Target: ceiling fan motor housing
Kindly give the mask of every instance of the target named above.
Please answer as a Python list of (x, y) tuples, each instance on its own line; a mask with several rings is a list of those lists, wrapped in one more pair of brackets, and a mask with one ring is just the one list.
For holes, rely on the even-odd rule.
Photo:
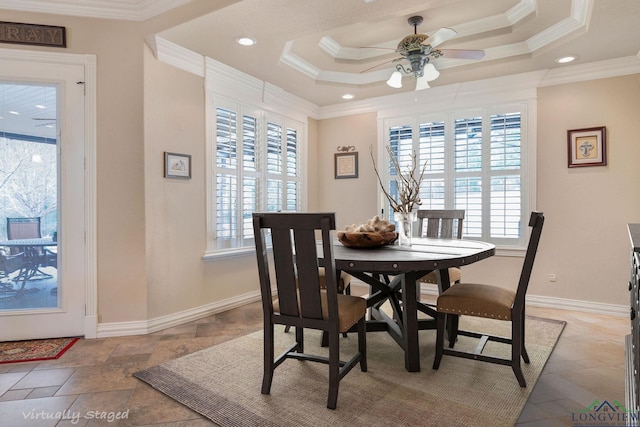
[(429, 36), (422, 34), (413, 34), (405, 37), (401, 40), (397, 47), (397, 52), (401, 54), (406, 55), (410, 54), (416, 51), (421, 51), (424, 46), (423, 42), (427, 40)]

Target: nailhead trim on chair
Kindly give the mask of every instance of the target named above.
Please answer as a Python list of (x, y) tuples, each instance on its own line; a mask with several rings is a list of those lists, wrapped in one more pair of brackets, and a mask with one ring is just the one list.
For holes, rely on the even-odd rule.
[(509, 320), (509, 316), (496, 315), (492, 313), (482, 313), (478, 312), (478, 313), (472, 311), (470, 312), (466, 310), (458, 310), (441, 307), (440, 306), (439, 311), (447, 313), (462, 315), (470, 315), (478, 317), (493, 318), (504, 320)]

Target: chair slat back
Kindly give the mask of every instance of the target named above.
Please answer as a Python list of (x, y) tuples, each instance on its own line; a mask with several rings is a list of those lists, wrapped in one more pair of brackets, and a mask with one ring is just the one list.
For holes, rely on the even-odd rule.
[(337, 287), (331, 230), (335, 230), (335, 213), (253, 213), (253, 219), (263, 308), (266, 314), (273, 315), (272, 286), (269, 274), (269, 259), (267, 255), (267, 243), (270, 234), (273, 254), (273, 269), (276, 277), (275, 284), (279, 305), (279, 314), (286, 316), (293, 316), (314, 319), (322, 319), (321, 302), (321, 292), (317, 248), (317, 230), (321, 231), (327, 295), (330, 317), (337, 318)]
[(454, 238), (461, 239), (463, 231), (463, 222), (465, 215), (465, 210), (417, 210), (418, 228), (420, 237), (437, 238), (444, 238), (449, 239)]
[(524, 307), (525, 301), (525, 297), (529, 283), (536, 254), (539, 243), (544, 222), (544, 214), (541, 212), (532, 212), (530, 217), (529, 226), (532, 227), (531, 234), (528, 245), (518, 286), (514, 303), (514, 309), (518, 309)]

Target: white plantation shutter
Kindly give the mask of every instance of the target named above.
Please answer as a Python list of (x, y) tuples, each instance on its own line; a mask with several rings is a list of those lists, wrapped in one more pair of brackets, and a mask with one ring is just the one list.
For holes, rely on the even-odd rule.
[[(386, 143), (401, 160), (401, 164), (411, 163), (409, 157), (414, 150), (418, 155), (418, 163), (420, 167), (428, 161), (420, 192), (422, 203), (419, 209), (465, 209), (463, 237), (489, 241), (504, 246), (524, 246), (523, 234), (529, 209), (524, 180), (526, 173), (523, 153), (527, 152), (523, 129), (523, 117), (526, 112), (526, 104), (518, 104), (514, 107), (494, 107), (481, 110), (441, 113), (432, 116), (443, 118), (435, 120), (419, 116), (384, 120)], [(387, 169), (387, 180), (392, 196), (398, 197), (395, 182), (396, 172), (390, 162)]]
[(285, 209), (289, 211), (293, 211), (298, 210), (299, 205), (298, 201), (301, 193), (300, 189), (299, 152), (298, 129), (287, 127), (286, 140), (286, 186)]
[(237, 114), (227, 109), (219, 108), (216, 111), (216, 166), (217, 171), (216, 178), (216, 186), (217, 190), (216, 197), (216, 235), (223, 239), (232, 239), (236, 237), (237, 204), (236, 204), (238, 188), (237, 181), (238, 175), (237, 162)]
[(420, 191), (420, 195), (422, 203), (419, 209), (445, 209), (445, 203), (444, 178), (445, 174), (445, 128), (444, 121), (421, 123), (419, 126), (419, 142), (417, 151), (419, 154), (419, 165), (421, 168), (425, 161), (427, 162), (425, 174)]
[(522, 215), (521, 203), (522, 197), (520, 172), (522, 164), (522, 122), (520, 112), (504, 114), (496, 114), (491, 116), (491, 143), (490, 156), (492, 177), (491, 182), (491, 236), (497, 238), (520, 238), (520, 223)]
[(300, 169), (300, 138), (302, 126), (300, 123), (258, 110), (253, 109), (231, 102), (222, 102), (215, 109), (215, 157), (213, 173), (215, 177), (210, 217), (213, 221), (212, 239), (210, 250), (226, 250), (253, 247), (253, 236), (252, 213), (258, 211), (300, 210), (301, 204), (301, 188), (302, 178)]
[(464, 231), (463, 235), (474, 238), (482, 238), (483, 198), (483, 180), (482, 172), (485, 166), (483, 162), (483, 138), (482, 127), (483, 121), (482, 117), (467, 117), (454, 119), (454, 133), (455, 137), (454, 148), (455, 157), (454, 162), (454, 209), (465, 209)]
[[(413, 143), (413, 131), (410, 125), (392, 127), (389, 132), (389, 145), (399, 164), (402, 173), (411, 168), (412, 164), (411, 156), (414, 150)], [(394, 199), (398, 201), (398, 173), (390, 158), (388, 158), (388, 171), (390, 178), (389, 192)]]
[(243, 119), (242, 133), (243, 137), (243, 174), (242, 201), (241, 205), (242, 209), (242, 235), (243, 241), (252, 241), (254, 234), (251, 214), (256, 211), (259, 203), (258, 197), (259, 175), (258, 167), (259, 157), (258, 146), (257, 141), (259, 136), (258, 129), (258, 119), (252, 115), (244, 114)]

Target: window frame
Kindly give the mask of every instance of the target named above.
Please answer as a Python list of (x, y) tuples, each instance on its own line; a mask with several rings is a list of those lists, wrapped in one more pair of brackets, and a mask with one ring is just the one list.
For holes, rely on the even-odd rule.
[[(282, 210), (287, 210), (287, 184), (295, 181), (298, 185), (297, 209), (301, 211), (306, 210), (307, 200), (307, 180), (306, 155), (308, 142), (307, 137), (306, 124), (285, 114), (257, 107), (249, 103), (210, 93), (207, 99), (207, 137), (206, 162), (207, 184), (206, 190), (207, 230), (207, 247), (203, 259), (225, 258), (254, 253), (253, 236), (247, 237), (242, 236), (243, 211), (242, 182), (245, 176), (254, 176), (257, 181), (257, 207), (255, 211), (267, 211), (267, 183), (269, 179), (281, 179), (282, 184), (281, 202)], [(226, 247), (220, 247), (217, 243), (217, 176), (219, 172), (233, 170), (219, 167), (217, 163), (217, 117), (218, 107), (236, 112), (236, 124), (242, 123), (244, 116), (248, 115), (256, 118), (256, 145), (258, 149), (256, 172), (247, 174), (243, 167), (242, 154), (238, 154), (236, 174), (238, 202), (236, 206), (237, 225), (235, 242)], [(274, 174), (267, 171), (267, 128), (269, 123), (280, 126), (282, 138), (282, 173)], [(287, 158), (288, 129), (296, 129), (296, 176), (288, 175)], [(237, 128), (237, 141), (242, 147), (242, 130)]]
[[(397, 114), (381, 112), (378, 116), (379, 140), (377, 156), (379, 165), (385, 165), (379, 169), (383, 180), (388, 187), (390, 181), (389, 168), (387, 167), (389, 160), (385, 147), (389, 144), (390, 128), (404, 125), (411, 126), (413, 147), (419, 153), (420, 124), (440, 122), (444, 122), (445, 142), (444, 151), (445, 161), (443, 173), (433, 177), (443, 177), (445, 184), (445, 209), (455, 209), (455, 180), (456, 174), (454, 170), (455, 164), (454, 152), (455, 146), (455, 120), (459, 118), (467, 118), (479, 115), (483, 117), (482, 124), (483, 142), (483, 169), (480, 173), (483, 180), (505, 173), (512, 174), (510, 170), (491, 171), (488, 157), (491, 123), (490, 116), (497, 114), (521, 112), (521, 163), (520, 168), (521, 186), (520, 236), (516, 239), (489, 238), (486, 233), (490, 232), (489, 219), (490, 206), (485, 203), (489, 192), (483, 191), (483, 213), (482, 236), (468, 238), (487, 241), (496, 244), (497, 254), (509, 256), (523, 256), (529, 234), (527, 223), (530, 212), (535, 209), (536, 181), (535, 170), (536, 131), (535, 133), (536, 105), (535, 99), (525, 99), (481, 105), (467, 106), (452, 105), (448, 110), (418, 111), (403, 111), (403, 114)], [(378, 185), (378, 195), (384, 203), (384, 212), (388, 212), (389, 206)], [(429, 174), (425, 174), (425, 180), (429, 178)], [(418, 165), (423, 165), (419, 158)], [(422, 210), (428, 208), (421, 205)]]

